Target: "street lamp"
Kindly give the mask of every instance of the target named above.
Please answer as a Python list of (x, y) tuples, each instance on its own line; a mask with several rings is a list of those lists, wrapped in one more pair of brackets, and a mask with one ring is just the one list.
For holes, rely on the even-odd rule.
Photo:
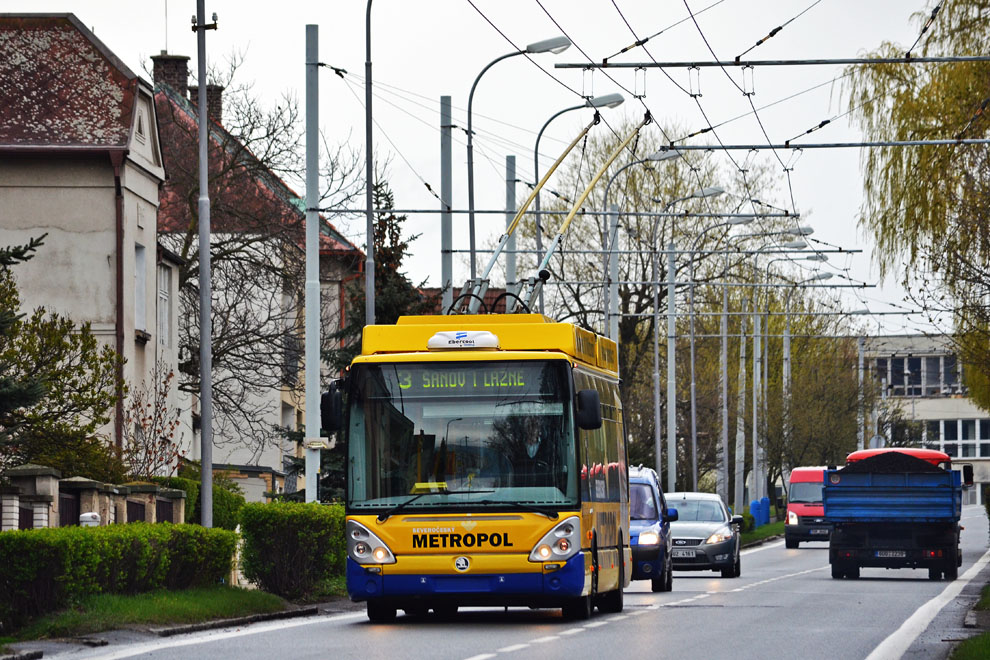
[[(550, 117), (541, 128), (537, 136), (534, 149), (534, 181), (538, 182), (540, 178), (539, 159), (539, 145), (544, 132), (554, 119), (568, 112), (588, 108), (614, 108), (624, 103), (624, 98), (621, 94), (613, 93), (587, 99), (584, 104), (572, 106), (559, 111)], [(536, 245), (537, 255), (542, 254), (542, 222), (540, 196), (538, 192), (534, 199), (534, 208), (536, 220)], [(542, 288), (538, 296), (539, 302), (539, 313), (544, 314), (544, 301)], [(515, 249), (513, 244), (509, 249)]]
[(477, 274), (475, 259), (476, 254), (474, 204), (473, 132), (472, 114), (473, 98), (477, 85), (484, 73), (495, 64), (505, 59), (519, 55), (528, 54), (536, 54), (549, 52), (557, 54), (567, 49), (572, 44), (568, 38), (560, 36), (527, 45), (524, 50), (517, 50), (498, 57), (485, 66), (475, 79), (470, 91), (467, 114), (467, 148), (468, 182), (469, 235), (470, 245), (470, 276), (473, 281)]
[[(667, 320), (667, 432), (668, 450), (667, 473), (667, 492), (676, 490), (676, 405), (675, 342), (676, 338), (675, 315), (675, 244), (672, 238), (668, 245)], [(724, 190), (718, 187), (706, 187), (687, 196), (675, 199), (665, 205), (663, 209), (654, 221), (651, 236), (653, 240), (653, 262), (654, 312), (654, 397), (655, 419), (655, 447), (658, 472), (660, 471), (659, 386), (658, 307), (658, 273), (656, 243), (657, 226), (661, 217), (672, 207), (679, 202), (697, 198), (705, 198), (722, 194)], [(663, 200), (654, 199), (657, 203)]]
[[(689, 297), (690, 358), (690, 400), (691, 422), (692, 474), (692, 489), (698, 491), (697, 451), (696, 385), (695, 370), (695, 328), (694, 321), (695, 317), (694, 300), (694, 269), (695, 255), (701, 239), (708, 233), (717, 229), (740, 225), (749, 225), (755, 220), (754, 214), (730, 219), (725, 222), (714, 225), (702, 231), (696, 238), (689, 253), (689, 270), (688, 275)], [(723, 454), (723, 460), (727, 460), (727, 430), (723, 429), (722, 435), (724, 440), (721, 450)], [(725, 384), (724, 371), (720, 375), (721, 382)], [(721, 480), (721, 471), (719, 477), (716, 481)], [(719, 493), (726, 496), (728, 501), (727, 493)]]
[[(605, 255), (604, 271), (606, 275), (605, 299), (604, 303), (606, 332), (611, 340), (618, 341), (618, 318), (617, 314), (618, 288), (618, 256), (614, 249), (614, 244), (617, 238), (618, 224), (618, 207), (613, 206), (610, 216), (610, 222), (604, 243)], [(635, 165), (651, 162), (659, 162), (676, 159), (682, 156), (680, 151), (666, 149), (657, 151), (644, 158), (630, 162), (619, 169), (610, 179), (605, 188), (603, 200), (603, 213), (607, 211), (609, 191), (612, 184), (624, 170)], [(614, 318), (615, 328), (611, 325)], [(613, 311), (612, 306), (617, 306)]]

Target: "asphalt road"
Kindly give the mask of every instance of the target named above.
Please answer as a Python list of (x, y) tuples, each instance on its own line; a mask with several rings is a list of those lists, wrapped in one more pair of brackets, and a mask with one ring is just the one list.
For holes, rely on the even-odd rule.
[(163, 659), (184, 658), (359, 658), (363, 660), (409, 658), (480, 660), (491, 658), (711, 658), (945, 658), (953, 641), (973, 633), (962, 628), (962, 619), (982, 584), (990, 578), (987, 517), (981, 507), (964, 507), (963, 562), (957, 582), (929, 581), (925, 570), (863, 569), (860, 580), (835, 580), (830, 577), (826, 543), (803, 543), (800, 549), (786, 550), (781, 540), (743, 551), (741, 578), (725, 580), (715, 573), (675, 572), (673, 593), (651, 594), (648, 582), (634, 582), (626, 592), (624, 613), (617, 615), (596, 615), (588, 622), (563, 622), (557, 610), (499, 609), (467, 609), (450, 620), (400, 618), (388, 625), (371, 624), (361, 611), (273, 622), (162, 639), (129, 634), (116, 637), (109, 646), (95, 649), (78, 647), (48, 648), (44, 656), (104, 660), (135, 657)]

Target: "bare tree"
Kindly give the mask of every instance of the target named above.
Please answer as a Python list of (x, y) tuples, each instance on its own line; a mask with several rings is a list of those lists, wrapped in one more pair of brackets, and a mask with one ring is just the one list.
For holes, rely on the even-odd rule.
[[(224, 89), (223, 117), (211, 117), (209, 131), (213, 330), (212, 335), (214, 418), (217, 444), (234, 443), (252, 448), (256, 457), (267, 447), (279, 443), (282, 437), (264, 396), (285, 389), (294, 397), (302, 397), (299, 371), (303, 340), (305, 202), (289, 187), (304, 181), (301, 119), (297, 100), (286, 94), (271, 108), (262, 104), (247, 85), (234, 85), (234, 77), (242, 58), (233, 55), (225, 72), (213, 72), (213, 81)], [(196, 107), (169, 86), (159, 86), (156, 101), (164, 160), (168, 176), (159, 212), (160, 241), (185, 260), (179, 276), (180, 352), (179, 390), (198, 394), (200, 386), (199, 348), (198, 169), (198, 128)], [(359, 155), (344, 145), (332, 150), (323, 144), (321, 206), (345, 205), (361, 190)], [(322, 235), (335, 236), (335, 229), (324, 223)]]

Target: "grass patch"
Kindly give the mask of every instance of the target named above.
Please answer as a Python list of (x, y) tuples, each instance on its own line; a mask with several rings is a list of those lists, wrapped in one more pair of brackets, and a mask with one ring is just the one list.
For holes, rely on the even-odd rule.
[(990, 610), (990, 584), (983, 587), (981, 598), (977, 604), (976, 604), (974, 609), (981, 610)]
[(990, 633), (986, 632), (962, 642), (953, 650), (950, 657), (954, 660), (982, 660), (990, 656)]
[(18, 641), (57, 637), (69, 637), (138, 625), (156, 626), (174, 624), (193, 623), (213, 619), (236, 617), (285, 610), (285, 600), (266, 592), (228, 587), (211, 587), (176, 591), (160, 591), (129, 596), (102, 594), (86, 598), (73, 608), (38, 619), (17, 633)]
[(743, 545), (769, 537), (783, 534), (785, 524), (783, 520), (776, 522), (761, 526), (752, 531), (741, 533), (741, 542)]

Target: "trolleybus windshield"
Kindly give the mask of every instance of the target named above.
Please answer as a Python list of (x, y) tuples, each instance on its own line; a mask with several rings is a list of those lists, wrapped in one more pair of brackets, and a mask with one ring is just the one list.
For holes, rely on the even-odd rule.
[(402, 504), (405, 510), (463, 510), (467, 508), (493, 509), (524, 505), (558, 509), (577, 507), (579, 481), (573, 429), (569, 362), (562, 360), (528, 360), (524, 361), (381, 363), (354, 365), (351, 371), (347, 420), (348, 476), (347, 506), (353, 512), (387, 510)]

